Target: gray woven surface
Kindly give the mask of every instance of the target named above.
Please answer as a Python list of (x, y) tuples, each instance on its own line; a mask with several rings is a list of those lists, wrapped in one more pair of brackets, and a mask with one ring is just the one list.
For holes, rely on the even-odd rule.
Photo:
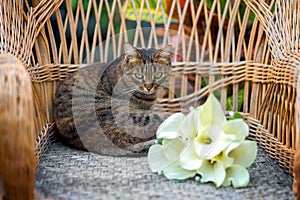
[(138, 158), (130, 158), (108, 157), (86, 152), (71, 149), (58, 142), (51, 145), (41, 160), (37, 169), (36, 184), (36, 199), (43, 199), (47, 198), (52, 199), (294, 199), (295, 197), (292, 191), (292, 180), (263, 150), (259, 148), (258, 156), (255, 162), (257, 166), (253, 166), (249, 169), (251, 180), (247, 188), (239, 189), (228, 187), (217, 189), (211, 184), (198, 184), (193, 180), (183, 182), (173, 181), (169, 181), (165, 178), (151, 172), (148, 166), (146, 157)]

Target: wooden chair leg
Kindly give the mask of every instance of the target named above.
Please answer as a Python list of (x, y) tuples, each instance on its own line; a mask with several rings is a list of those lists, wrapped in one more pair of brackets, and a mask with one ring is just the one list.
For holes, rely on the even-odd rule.
[(34, 195), (35, 173), (36, 165), (35, 152), (34, 119), (34, 111), (32, 87), (29, 75), (22, 63), (18, 59), (11, 55), (2, 55), (0, 57), (0, 137), (0, 177), (2, 184), (3, 199), (33, 199)]

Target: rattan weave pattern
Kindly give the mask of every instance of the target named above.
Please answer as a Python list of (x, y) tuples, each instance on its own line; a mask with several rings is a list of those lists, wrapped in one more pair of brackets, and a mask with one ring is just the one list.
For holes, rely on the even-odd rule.
[(247, 188), (235, 189), (231, 187), (223, 187), (217, 190), (213, 184), (198, 184), (192, 179), (184, 182), (170, 181), (163, 177), (153, 173), (148, 166), (146, 157), (136, 158), (131, 158), (109, 157), (71, 149), (56, 141), (43, 156), (37, 169), (36, 194), (36, 199), (97, 199), (284, 199), (292, 199), (296, 197), (292, 190), (292, 178), (281, 169), (275, 161), (271, 159), (265, 151), (260, 148), (254, 165), (249, 168), (251, 179)]

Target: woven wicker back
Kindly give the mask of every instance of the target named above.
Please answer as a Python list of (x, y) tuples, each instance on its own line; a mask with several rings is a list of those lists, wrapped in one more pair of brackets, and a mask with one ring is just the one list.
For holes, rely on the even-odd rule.
[[(229, 96), (231, 96), (231, 109), (238, 110), (257, 116), (259, 111), (258, 105), (262, 103), (262, 96), (257, 94), (265, 92), (266, 88), (259, 92), (255, 89), (256, 85), (247, 81), (261, 82), (268, 73), (267, 69), (262, 76), (256, 76), (270, 61), (270, 54), (262, 28), (246, 6), (243, 1), (226, 1), (214, 0), (210, 5), (204, 0), (197, 2), (193, 0), (189, 1), (163, 1), (159, 1), (151, 7), (150, 1), (142, 1), (137, 5), (132, 1), (123, 1), (119, 0), (113, 1), (98, 1), (94, 0), (86, 1), (79, 1), (75, 4), (70, 0), (65, 0), (62, 5), (60, 10), (52, 17), (52, 21), (48, 21), (43, 31), (44, 36), (36, 46), (35, 62), (40, 64), (39, 68), (35, 68), (32, 72), (35, 82), (43, 83), (43, 82), (60, 80), (64, 78), (67, 72), (74, 71), (81, 62), (107, 61), (118, 56), (122, 53), (122, 46), (125, 41), (141, 47), (154, 47), (158, 48), (167, 44), (172, 44), (176, 53), (173, 62), (175, 75), (170, 82), (170, 89), (177, 92), (169, 94), (167, 99), (162, 99), (163, 102), (169, 101), (163, 106), (170, 106), (170, 112), (180, 111), (179, 101), (186, 110), (185, 104), (193, 104), (190, 99), (197, 102), (210, 91), (218, 89), (222, 104), (225, 108)], [(250, 100), (244, 102), (243, 107), (239, 109), (238, 95), (240, 90), (245, 87), (244, 98)], [(128, 9), (133, 12), (134, 21), (127, 20)], [(154, 14), (148, 16), (146, 24), (143, 20), (143, 14), (147, 11)], [(237, 76), (245, 73), (249, 70), (249, 76)], [(255, 60), (256, 64), (251, 64), (250, 60)], [(205, 92), (199, 92), (203, 88)], [(210, 84), (204, 89), (203, 86)], [(48, 95), (45, 99), (49, 99)]]
[[(52, 63), (79, 64), (85, 61), (88, 55), (88, 62), (94, 62), (95, 60), (106, 61), (110, 53), (112, 57), (116, 57), (120, 55), (122, 51), (122, 44), (128, 41), (136, 46), (145, 47), (160, 47), (166, 44), (172, 44), (176, 52), (180, 54), (185, 62), (190, 61), (202, 62), (206, 60), (212, 63), (221, 62), (235, 62), (243, 60), (262, 59), (264, 64), (269, 58), (266, 51), (258, 58), (258, 49), (257, 45), (263, 46), (262, 28), (257, 27), (258, 21), (253, 19), (254, 15), (250, 13), (250, 9), (246, 7), (245, 3), (239, 0), (235, 1), (213, 0), (209, 5), (206, 0), (170, 1), (156, 1), (155, 7), (148, 1), (123, 1), (119, 0), (111, 1), (106, 0), (100, 1), (98, 0), (80, 1), (65, 0), (60, 9), (52, 18), (52, 20), (47, 22), (44, 32), (47, 38), (43, 38), (46, 45), (42, 48), (46, 51), (36, 51), (36, 62), (41, 63), (47, 62)], [(145, 12), (153, 13), (148, 15), (147, 22), (144, 21), (145, 16)], [(126, 16), (130, 11), (134, 12), (131, 16)], [(93, 51), (99, 47), (99, 52)], [(175, 56), (174, 61), (179, 60)], [(133, 20), (127, 20), (133, 17)]]
[[(272, 13), (265, 3), (247, 0), (248, 5), (253, 9), (260, 20), (268, 37), (272, 56), (272, 63), (273, 67), (270, 70), (270, 76), (268, 77), (269, 87), (266, 94), (269, 98), (264, 100), (259, 118), (263, 123), (266, 128), (271, 132), (278, 141), (284, 143), (286, 147), (290, 147), (291, 151), (286, 152), (287, 155), (296, 153), (294, 162), (291, 160), (292, 165), (294, 165), (294, 190), (300, 192), (300, 156), (299, 151), (300, 146), (299, 133), (300, 129), (299, 106), (300, 100), (298, 90), (299, 92), (299, 79), (300, 53), (299, 49), (300, 45), (300, 37), (299, 28), (300, 16), (299, 12), (300, 6), (300, 2), (296, 0), (287, 1), (279, 0), (276, 5), (274, 15)], [(288, 142), (290, 139), (291, 143)]]

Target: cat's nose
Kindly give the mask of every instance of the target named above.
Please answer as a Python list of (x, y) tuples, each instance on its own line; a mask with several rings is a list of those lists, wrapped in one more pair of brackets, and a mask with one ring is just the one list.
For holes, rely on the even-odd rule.
[(148, 84), (145, 84), (144, 87), (149, 91), (153, 88), (154, 84), (152, 83)]

